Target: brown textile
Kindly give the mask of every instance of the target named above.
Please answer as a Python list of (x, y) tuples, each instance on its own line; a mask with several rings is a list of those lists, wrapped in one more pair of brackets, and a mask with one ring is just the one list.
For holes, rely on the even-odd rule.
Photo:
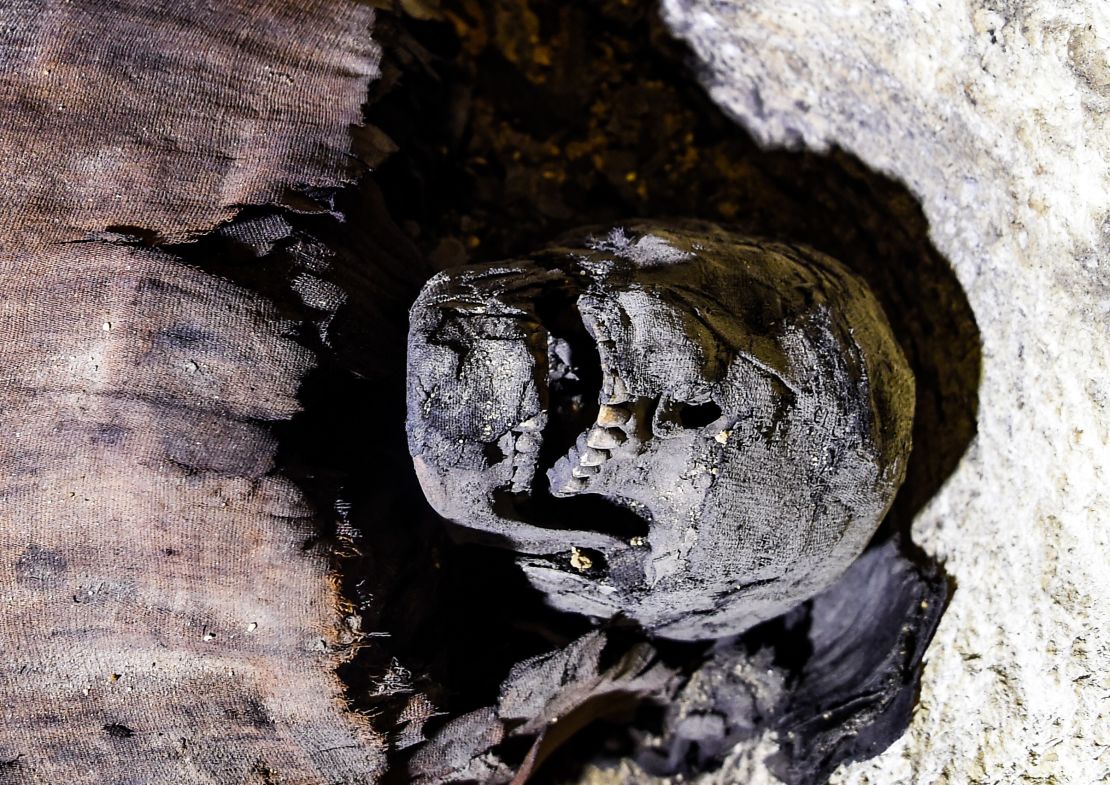
[(298, 390), (316, 358), (292, 338), (294, 325), (267, 298), (157, 249), (106, 243), (104, 237), (122, 232), (151, 241), (186, 238), (212, 229), (242, 205), (274, 202), (307, 187), (337, 186), (346, 177), (350, 131), (377, 66), (368, 7), (338, 0), (182, 2), (15, 0), (0, 7), (0, 330), (0, 695), (0, 783), (370, 783), (384, 768), (383, 743), (346, 705), (337, 675), (337, 599), (327, 556), (311, 546), (319, 524), (299, 489), (273, 469), (278, 445), (270, 425), (299, 411)]
[(0, 244), (4, 246), (81, 237), (115, 226), (133, 227), (167, 240), (181, 240), (231, 218), (239, 206), (277, 202), (309, 189), (336, 185), (348, 175), (351, 125), (358, 122), (368, 82), (377, 75), (377, 52), (369, 36), (372, 10), (352, 0), (189, 0), (11, 0), (0, 5), (0, 180)]

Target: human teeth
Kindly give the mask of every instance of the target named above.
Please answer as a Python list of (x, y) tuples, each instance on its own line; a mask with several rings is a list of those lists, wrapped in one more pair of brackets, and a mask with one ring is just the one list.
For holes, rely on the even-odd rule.
[(530, 433), (524, 433), (516, 440), (515, 447), (517, 451), (524, 453), (533, 453), (539, 450), (540, 445), (537, 439)]
[(608, 452), (604, 450), (595, 449), (591, 447), (587, 446), (585, 451), (580, 454), (579, 461), (582, 466), (599, 466), (605, 462), (610, 457)]
[(516, 426), (516, 430), (524, 432), (532, 432), (542, 430), (544, 424), (543, 421), (544, 417), (543, 413), (539, 413), (521, 422)]
[(590, 431), (587, 437), (587, 446), (601, 450), (608, 450), (617, 447), (626, 440), (625, 434), (617, 429), (606, 429), (594, 426)]
[(608, 393), (608, 402), (617, 404), (627, 402), (632, 399), (623, 380), (616, 376), (610, 376), (606, 381), (604, 385)]
[(558, 492), (560, 494), (567, 495), (576, 493), (585, 489), (588, 483), (585, 479), (572, 477), (564, 483)]
[(598, 412), (597, 419), (597, 424), (603, 427), (621, 426), (628, 421), (630, 417), (630, 413), (627, 409), (606, 405), (601, 405)]
[(572, 476), (576, 478), (585, 479), (596, 474), (600, 471), (599, 467), (595, 466), (580, 465), (572, 468), (571, 472)]

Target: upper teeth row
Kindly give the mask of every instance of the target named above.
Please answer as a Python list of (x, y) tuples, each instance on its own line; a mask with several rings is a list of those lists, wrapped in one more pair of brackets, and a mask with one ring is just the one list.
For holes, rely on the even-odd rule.
[(607, 373), (603, 375), (602, 386), (602, 398), (607, 401), (614, 404), (626, 403), (631, 400), (631, 396), (623, 380), (617, 376)]
[(604, 404), (599, 407), (599, 411), (596, 419), (597, 425), (604, 427), (624, 426), (630, 418), (631, 413), (627, 408)]
[[(602, 404), (599, 409), (595, 424), (579, 439), (568, 455), (560, 460), (551, 472), (560, 476), (563, 481), (558, 483), (554, 491), (558, 495), (569, 495), (582, 491), (587, 487), (589, 478), (599, 473), (602, 467), (611, 457), (612, 451), (628, 440), (624, 429), (631, 417), (631, 412), (625, 407)], [(566, 471), (568, 463), (570, 470), (567, 478)]]

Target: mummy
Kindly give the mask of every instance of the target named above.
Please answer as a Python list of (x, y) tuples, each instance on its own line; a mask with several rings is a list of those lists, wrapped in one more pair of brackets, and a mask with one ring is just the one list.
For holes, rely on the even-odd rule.
[(861, 552), (886, 513), (905, 474), (915, 398), (913, 377), (877, 301), (863, 282), (838, 262), (811, 249), (745, 237), (706, 223), (635, 223), (607, 231), (583, 231), (524, 259), (450, 269), (428, 282), (411, 311), (408, 344), (407, 434), (414, 465), (426, 498), (458, 536), (509, 549), (532, 584), (558, 609), (602, 619), (620, 618), (664, 639), (701, 640), (735, 634), (773, 617), (829, 586)]

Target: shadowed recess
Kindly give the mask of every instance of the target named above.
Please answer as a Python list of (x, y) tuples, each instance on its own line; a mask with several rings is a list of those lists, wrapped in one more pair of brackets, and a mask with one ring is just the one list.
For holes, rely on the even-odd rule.
[[(948, 262), (932, 247), (920, 208), (905, 188), (846, 154), (763, 150), (709, 101), (685, 66), (686, 55), (651, 12), (616, 2), (569, 4), (507, 0), (489, 11), (470, 3), (430, 3), (432, 20), (384, 17), (378, 29), (384, 49), (383, 78), (373, 89), (366, 116), (399, 147), (367, 180), (336, 197), (333, 216), (291, 219), (296, 239), (267, 252), (272, 265), (307, 265), (343, 295), (315, 315), (326, 330), (303, 337), (322, 358), (300, 393), (305, 410), (280, 430), (279, 468), (297, 479), (332, 528), (324, 538), (337, 544), (350, 650), (342, 671), (351, 703), (391, 738), (396, 782), (444, 781), (409, 756), (439, 732), (499, 751), (510, 768), (535, 760), (534, 782), (570, 778), (586, 761), (603, 762), (644, 745), (628, 735), (666, 722), (658, 707), (631, 714), (623, 700), (614, 704), (623, 725), (589, 724), (591, 731), (557, 748), (519, 736), (506, 738), (487, 714), (516, 665), (583, 640), (590, 623), (546, 608), (503, 551), (453, 542), (420, 493), (406, 449), (404, 427), (406, 310), (433, 271), (461, 264), (509, 259), (535, 250), (572, 227), (619, 223), (635, 216), (709, 219), (746, 233), (812, 246), (842, 261), (865, 279), (879, 299), (917, 379), (914, 446), (905, 482), (864, 566), (831, 594), (728, 644), (657, 644), (656, 654), (675, 675), (764, 656), (790, 688), (747, 684), (748, 704), (732, 706), (738, 719), (763, 706), (762, 726), (738, 720), (715, 736), (675, 737), (675, 746), (645, 757), (660, 774), (686, 774), (717, 766), (732, 744), (771, 726), (803, 734), (775, 765), (799, 784), (821, 782), (831, 762), (874, 755), (902, 733), (913, 698), (922, 652), (943, 607), (945, 585), (908, 539), (911, 520), (951, 473), (974, 435), (981, 352), (973, 314)], [(862, 666), (898, 677), (881, 700), (853, 664), (840, 662), (826, 679), (810, 663), (830, 661), (833, 609), (854, 585), (887, 585), (906, 576), (899, 609), (925, 600), (933, 611), (915, 620), (912, 642), (888, 634), (897, 620), (879, 614), (883, 635), (859, 622), (843, 633), (880, 647)], [(812, 718), (831, 705), (850, 713), (866, 726), (865, 743), (851, 744)], [(708, 404), (673, 412), (680, 422), (697, 426), (718, 416)], [(244, 265), (231, 277), (265, 287), (265, 273)], [(875, 572), (877, 559), (900, 559), (897, 569)]]

